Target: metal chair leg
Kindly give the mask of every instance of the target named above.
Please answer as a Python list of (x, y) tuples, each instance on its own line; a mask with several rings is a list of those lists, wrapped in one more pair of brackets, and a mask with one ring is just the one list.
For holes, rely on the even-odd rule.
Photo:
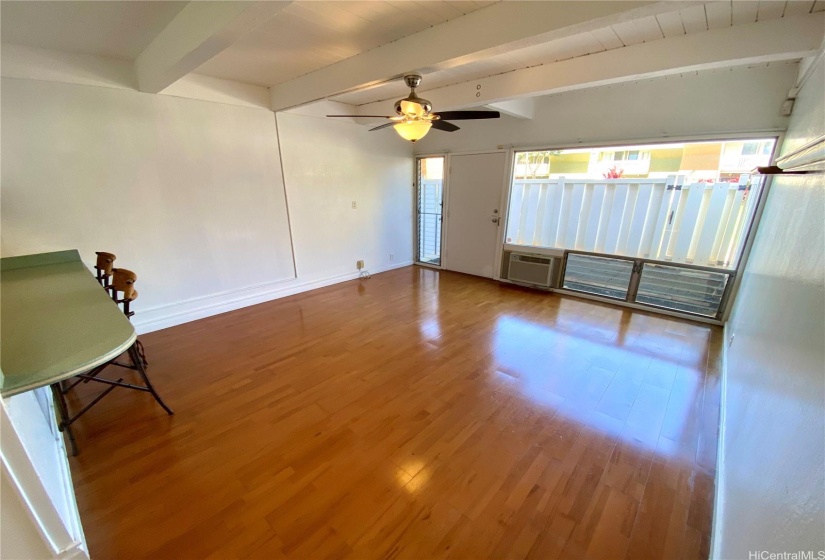
[(65, 401), (64, 394), (59, 383), (53, 383), (51, 387), (58, 409), (61, 419), (60, 423), (58, 425), (58, 431), (68, 433), (69, 439), (72, 450), (72, 456), (77, 456), (79, 451), (73, 432), (69, 424), (70, 420), (68, 414), (68, 409)]
[[(68, 434), (73, 456), (78, 456), (79, 450), (71, 425), (75, 421), (116, 387), (120, 386), (150, 392), (155, 399), (169, 415), (174, 415), (172, 409), (167, 406), (156, 391), (148, 377), (145, 366), (146, 361), (138, 340), (127, 351), (133, 365), (120, 364), (114, 361), (101, 365), (94, 369), (88, 374), (81, 375), (77, 381), (66, 387), (64, 382), (58, 382), (50, 385), (60, 418), (58, 426), (59, 431)], [(73, 417), (69, 417), (68, 406), (64, 395), (73, 387), (82, 381), (95, 381), (111, 385), (104, 392), (100, 394), (91, 402)], [(96, 376), (107, 366), (113, 363), (134, 369), (139, 373), (145, 383), (145, 387), (141, 387), (124, 383), (122, 378), (116, 381), (101, 379)]]
[(174, 413), (163, 401), (152, 385), (146, 373), (143, 360), (138, 349), (138, 342), (137, 342), (131, 346), (128, 351), (130, 357), (137, 370), (143, 379), (146, 386), (155, 399), (169, 415), (173, 415)]

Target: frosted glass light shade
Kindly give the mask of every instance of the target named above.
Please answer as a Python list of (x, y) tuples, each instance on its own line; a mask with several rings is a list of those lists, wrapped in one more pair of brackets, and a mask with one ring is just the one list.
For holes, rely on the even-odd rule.
[(432, 125), (429, 121), (424, 120), (420, 121), (405, 121), (394, 125), (394, 128), (401, 137), (412, 142), (419, 140), (427, 134)]

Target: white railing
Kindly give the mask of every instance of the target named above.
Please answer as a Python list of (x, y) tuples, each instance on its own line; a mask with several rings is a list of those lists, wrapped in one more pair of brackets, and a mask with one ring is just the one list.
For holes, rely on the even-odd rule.
[(441, 213), (443, 180), (439, 179), (421, 179), (419, 198), (419, 212), (424, 213)]
[(441, 212), (443, 181), (439, 179), (422, 179), (419, 186), (418, 215), (418, 253), (417, 258), (419, 262), (432, 262), (440, 259), (441, 249)]
[(665, 179), (563, 179), (515, 180), (511, 192), (506, 242), (515, 245), (576, 250), (715, 267), (730, 267), (737, 255), (740, 243), (753, 212), (756, 198), (750, 187), (745, 187), (746, 177), (741, 178), (742, 185), (730, 183), (701, 183), (681, 185), (682, 177), (671, 176)]

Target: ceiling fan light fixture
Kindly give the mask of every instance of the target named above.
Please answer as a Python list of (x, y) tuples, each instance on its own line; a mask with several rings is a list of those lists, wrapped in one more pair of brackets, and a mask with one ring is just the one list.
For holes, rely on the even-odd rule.
[(408, 99), (399, 100), (399, 109), (402, 114), (414, 117), (422, 117), (427, 113), (427, 108), (422, 104), (416, 101)]
[(424, 137), (429, 131), (432, 125), (431, 121), (423, 120), (407, 120), (396, 124), (392, 126), (403, 139), (408, 140), (414, 143)]
[(374, 115), (326, 115), (330, 117), (342, 117), (351, 118), (355, 117), (384, 118), (391, 121), (369, 129), (370, 132), (384, 129), (393, 126), (398, 134), (404, 139), (415, 142), (426, 136), (431, 127), (444, 132), (453, 132), (461, 129), (449, 121), (456, 120), (469, 120), (499, 118), (501, 113), (494, 111), (481, 111), (471, 110), (432, 112), (432, 102), (416, 95), (415, 88), (419, 86), (422, 78), (417, 74), (409, 74), (404, 76), (405, 83), (411, 88), (410, 94), (405, 98), (396, 101), (394, 105), (396, 116)]

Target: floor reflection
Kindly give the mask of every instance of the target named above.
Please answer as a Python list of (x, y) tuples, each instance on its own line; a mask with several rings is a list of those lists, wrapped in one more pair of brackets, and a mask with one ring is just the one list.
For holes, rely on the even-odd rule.
[(419, 330), (423, 340), (434, 340), (440, 338), (442, 334), (440, 322), (437, 316), (433, 316), (419, 323)]
[(621, 313), (607, 313), (597, 317), (565, 315), (554, 323), (531, 320), (523, 316), (503, 315), (496, 319), (493, 338), (492, 380), (498, 388), (506, 388), (546, 415), (563, 417), (610, 436), (643, 452), (650, 452), (659, 457), (692, 462), (702, 460), (699, 456), (703, 414), (710, 414), (703, 407), (706, 367), (697, 363), (707, 359), (708, 327), (674, 329), (668, 319)]

